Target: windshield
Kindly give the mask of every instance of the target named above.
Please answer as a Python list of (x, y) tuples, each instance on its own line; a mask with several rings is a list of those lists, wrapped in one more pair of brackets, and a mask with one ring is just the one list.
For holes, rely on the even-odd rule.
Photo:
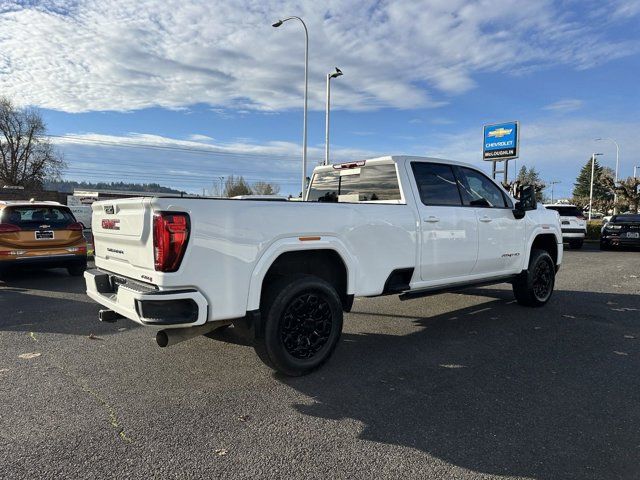
[(359, 168), (326, 170), (315, 173), (309, 190), (308, 201), (323, 202), (352, 202), (375, 201), (397, 201), (401, 200), (400, 190), (395, 165), (391, 164), (364, 166)]
[(617, 215), (612, 217), (611, 220), (612, 223), (640, 223), (640, 215), (629, 214), (627, 215)]
[(19, 207), (7, 207), (2, 212), (0, 223), (6, 223), (16, 225), (25, 230), (35, 230), (40, 229), (42, 225), (49, 225), (43, 228), (64, 228), (77, 221), (67, 207), (34, 206), (21, 206)]

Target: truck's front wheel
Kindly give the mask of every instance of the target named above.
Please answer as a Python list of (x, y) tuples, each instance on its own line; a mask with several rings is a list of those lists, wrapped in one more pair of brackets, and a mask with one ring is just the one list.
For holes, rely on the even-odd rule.
[(306, 374), (321, 366), (332, 354), (340, 338), (343, 320), (342, 304), (338, 295), (332, 285), (321, 279), (311, 275), (302, 274), (286, 276), (275, 281), (266, 288), (261, 309), (263, 324), (263, 332), (257, 335), (255, 341), (255, 349), (260, 358), (270, 367), (286, 375), (297, 376)]
[(513, 289), (517, 302), (521, 305), (534, 307), (538, 307), (547, 303), (553, 292), (555, 281), (555, 265), (553, 260), (547, 251), (535, 249), (532, 250), (528, 269), (520, 274), (517, 279), (513, 281)]

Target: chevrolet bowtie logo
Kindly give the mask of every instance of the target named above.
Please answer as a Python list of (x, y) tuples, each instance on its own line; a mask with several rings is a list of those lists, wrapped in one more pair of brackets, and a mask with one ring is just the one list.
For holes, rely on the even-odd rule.
[(500, 128), (493, 130), (488, 133), (488, 137), (491, 137), (500, 138), (510, 134), (514, 130), (512, 129), (507, 129), (500, 127)]

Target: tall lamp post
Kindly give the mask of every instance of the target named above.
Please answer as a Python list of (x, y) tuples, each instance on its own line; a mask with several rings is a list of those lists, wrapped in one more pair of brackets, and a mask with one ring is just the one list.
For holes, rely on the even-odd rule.
[(554, 201), (554, 187), (557, 183), (558, 184), (562, 182), (555, 180), (553, 180), (549, 182), (551, 186), (551, 202), (553, 205)]
[[(619, 164), (619, 144), (613, 139), (608, 137), (606, 138), (597, 138), (593, 140), (598, 141), (611, 141), (615, 145), (616, 149), (616, 163), (614, 183), (617, 187), (618, 180)], [(618, 213), (617, 212), (617, 194), (614, 189), (614, 214)]]
[(308, 94), (308, 52), (309, 40), (307, 27), (304, 21), (299, 17), (295, 16), (291, 16), (280, 20), (271, 25), (275, 28), (279, 27), (284, 23), (290, 20), (298, 20), (303, 26), (305, 34), (305, 71), (304, 102), (303, 125), (303, 148), (302, 169), (301, 192), (302, 198), (304, 199), (306, 187), (307, 154), (307, 116)]
[(323, 165), (329, 165), (329, 140), (330, 118), (330, 88), (331, 80), (338, 77), (343, 75), (343, 72), (337, 67), (335, 67), (335, 72), (327, 74), (326, 81), (326, 106), (325, 139), (325, 157)]
[(601, 156), (604, 154), (600, 153), (593, 153), (591, 158), (592, 164), (590, 190), (589, 209), (588, 220), (591, 221), (592, 217), (592, 207), (593, 197), (594, 177), (594, 173), (595, 157), (597, 156)]

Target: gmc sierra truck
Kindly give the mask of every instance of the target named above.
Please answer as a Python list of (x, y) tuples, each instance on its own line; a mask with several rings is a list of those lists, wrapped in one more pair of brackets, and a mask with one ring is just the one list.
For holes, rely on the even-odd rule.
[(558, 213), (536, 204), (533, 188), (524, 187), (517, 202), (500, 185), (473, 166), (442, 159), (405, 156), (392, 156), (319, 167), (314, 170), (304, 201), (163, 197), (110, 200), (93, 203), (93, 226), (96, 269), (85, 272), (87, 294), (106, 308), (100, 311), (100, 320), (113, 322), (123, 317), (157, 329), (156, 340), (163, 347), (232, 324), (250, 337), (258, 355), (268, 366), (287, 375), (303, 375), (319, 367), (332, 355), (341, 334), (344, 312), (350, 312), (354, 298), (394, 294), (406, 299), (473, 286), (510, 282), (518, 304), (533, 307), (543, 306), (552, 296), (555, 276), (563, 257), (562, 236)]

